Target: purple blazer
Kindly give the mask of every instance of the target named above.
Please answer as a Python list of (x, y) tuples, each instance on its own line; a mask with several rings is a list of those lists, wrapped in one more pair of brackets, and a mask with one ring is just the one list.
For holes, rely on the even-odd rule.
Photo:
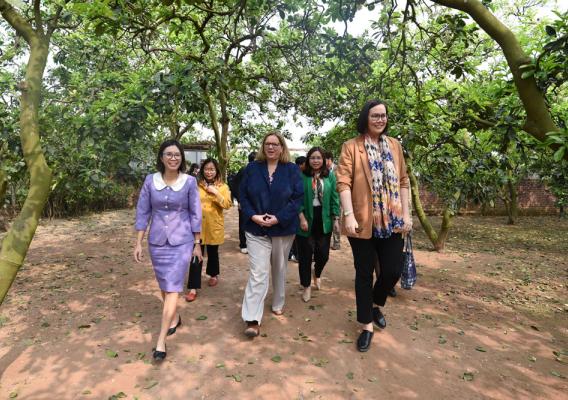
[(194, 233), (201, 232), (202, 218), (201, 204), (196, 179), (190, 175), (180, 174), (176, 183), (171, 186), (166, 186), (160, 172), (146, 176), (137, 204), (135, 228), (138, 231), (145, 231), (151, 218), (151, 223), (148, 238), (150, 244), (162, 246), (167, 242), (174, 247), (194, 240)]

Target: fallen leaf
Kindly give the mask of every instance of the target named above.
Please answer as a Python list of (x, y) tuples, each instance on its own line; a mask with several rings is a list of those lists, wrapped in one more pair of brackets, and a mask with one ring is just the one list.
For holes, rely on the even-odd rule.
[(462, 379), (466, 381), (473, 381), (474, 378), (474, 374), (471, 372), (464, 372), (462, 376)]
[(216, 364), (216, 366), (214, 367), (219, 368), (225, 368), (225, 364), (221, 362), (221, 363)]
[(159, 382), (154, 380), (152, 380), (148, 382), (143, 388), (147, 390), (152, 388), (157, 385), (158, 385)]
[(529, 355), (528, 360), (532, 362), (536, 362), (537, 358), (536, 360), (536, 357), (532, 356), (530, 356)]
[(107, 357), (112, 358), (114, 358), (118, 357), (118, 353), (117, 352), (110, 349), (106, 349), (105, 353)]
[(354, 376), (353, 372), (348, 372), (346, 375), (347, 379), (352, 380), (353, 380)]
[(18, 393), (14, 391), (15, 392), (11, 392), (9, 395), (9, 398), (14, 399), (12, 398), (16, 398), (18, 397)]
[(550, 373), (552, 375), (562, 379), (566, 379), (566, 376), (565, 376), (558, 372), (554, 370), (551, 370)]
[(242, 382), (242, 379), (240, 375), (239, 374), (236, 374), (232, 375), (232, 376), (236, 382)]
[(196, 320), (206, 320), (207, 318), (207, 316), (205, 315), (201, 315), (197, 317)]
[(125, 398), (128, 396), (123, 392), (122, 391), (109, 397), (108, 400), (115, 400), (123, 398)]
[(474, 349), (477, 351), (482, 352), (486, 352), (487, 350), (481, 346), (478, 346)]
[(270, 359), (272, 360), (272, 361), (277, 363), (281, 362), (282, 359), (280, 355), (276, 355)]
[(447, 343), (447, 340), (445, 336), (444, 335), (440, 335), (438, 341), (439, 344), (443, 344)]
[(87, 329), (91, 327), (91, 325), (89, 324), (84, 324), (79, 326), (78, 325), (78, 329)]

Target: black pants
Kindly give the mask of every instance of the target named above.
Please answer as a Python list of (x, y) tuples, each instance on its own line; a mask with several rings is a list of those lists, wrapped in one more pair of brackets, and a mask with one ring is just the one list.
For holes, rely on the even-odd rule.
[[(403, 239), (401, 233), (397, 233), (388, 238), (381, 238), (361, 239), (348, 237), (352, 250), (356, 274), (355, 279), (355, 288), (357, 311), (357, 321), (363, 324), (372, 323), (372, 308), (374, 303), (380, 306), (384, 306), (389, 292), (395, 285), (401, 275), (403, 262)], [(373, 287), (373, 272), (375, 268), (377, 256), (380, 267), (380, 272), (377, 271), (377, 278)]]
[(240, 208), (239, 209), (238, 211), (239, 215), (239, 247), (242, 249), (247, 247), (246, 240), (245, 232), (244, 229), (245, 219), (244, 214)]
[(303, 287), (309, 287), (311, 283), (311, 273), (312, 255), (315, 262), (314, 268), (316, 277), (319, 278), (329, 258), (331, 236), (331, 232), (327, 234), (323, 233), (322, 207), (314, 207), (314, 217), (312, 225), (311, 232), (309, 237), (304, 237), (300, 235), (296, 235), (296, 240), (298, 252), (299, 270), (300, 282)]
[(220, 272), (219, 259), (219, 245), (202, 245), (202, 253), (205, 248), (207, 259), (206, 274), (212, 277), (218, 276)]
[[(207, 262), (206, 273), (213, 277), (219, 275), (220, 271), (219, 262), (219, 257), (218, 253), (219, 245), (201, 245), (202, 254), (207, 256)], [(202, 262), (196, 264), (192, 263), (190, 264), (187, 288), (190, 289), (201, 289), (201, 282)]]

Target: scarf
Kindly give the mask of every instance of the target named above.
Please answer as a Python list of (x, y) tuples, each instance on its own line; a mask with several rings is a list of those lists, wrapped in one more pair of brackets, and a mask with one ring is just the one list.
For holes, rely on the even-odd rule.
[(402, 216), (402, 203), (401, 203), (399, 182), (392, 154), (385, 134), (380, 136), (378, 146), (366, 135), (365, 138), (365, 148), (367, 152), (372, 178), (372, 191), (373, 211), (379, 215), (379, 222), (377, 226), (373, 223), (373, 237), (386, 238), (390, 237), (392, 233), (400, 231), (404, 224)]
[(314, 199), (315, 197), (319, 201), (320, 205), (323, 205), (323, 187), (321, 179), (319, 179), (319, 174), (317, 174), (313, 176), (312, 181), (312, 188), (314, 195)]

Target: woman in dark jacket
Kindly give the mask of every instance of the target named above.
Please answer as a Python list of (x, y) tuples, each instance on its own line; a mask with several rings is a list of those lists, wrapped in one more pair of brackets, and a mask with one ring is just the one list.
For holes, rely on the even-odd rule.
[(268, 289), (270, 272), (272, 272), (273, 295), (272, 310), (275, 315), (282, 315), (285, 301), (285, 284), (289, 251), (299, 224), (298, 215), (303, 196), (303, 189), (299, 168), (291, 162), (285, 139), (277, 132), (270, 132), (264, 138), (255, 162), (249, 163), (245, 170), (240, 187), (240, 203), (245, 222), (244, 228), (246, 236), (250, 267), (249, 278), (245, 291), (242, 309), (242, 318), (248, 324), (244, 334), (252, 338), (258, 335), (264, 307), (264, 302)]

